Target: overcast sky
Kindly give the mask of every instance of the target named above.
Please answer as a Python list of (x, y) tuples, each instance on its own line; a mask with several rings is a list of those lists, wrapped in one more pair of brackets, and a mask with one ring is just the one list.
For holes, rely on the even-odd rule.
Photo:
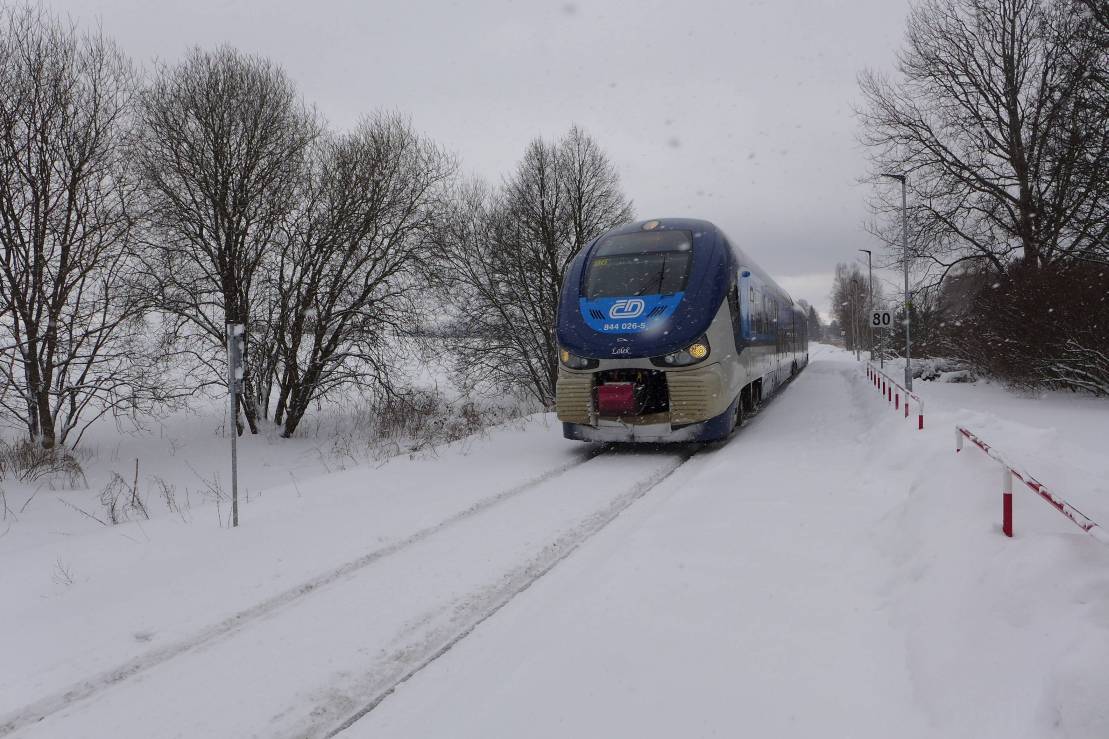
[(903, 35), (908, 0), (661, 1), (583, 0), (544, 2), (470, 0), (457, 2), (205, 0), (166, 3), (149, 0), (46, 0), (46, 4), (86, 24), (98, 21), (137, 61), (176, 60), (189, 46), (226, 43), (276, 59), (298, 81), (304, 94), (337, 129), (378, 108), (409, 113), (416, 127), (459, 155), (467, 171), (497, 181), (514, 166), (531, 137), (558, 137), (574, 122), (586, 129), (615, 160), (638, 217), (691, 216), (715, 221), (796, 298), (807, 299), (826, 315), (833, 265), (859, 257), (856, 248), (881, 248), (863, 229), (866, 188), (855, 183), (864, 166), (851, 107), (857, 99), (856, 73), (864, 67), (891, 69)]

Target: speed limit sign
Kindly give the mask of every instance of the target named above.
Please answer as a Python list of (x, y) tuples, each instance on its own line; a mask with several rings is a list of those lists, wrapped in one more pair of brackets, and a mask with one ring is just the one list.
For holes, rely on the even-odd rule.
[(887, 311), (874, 311), (871, 316), (871, 326), (874, 328), (890, 328), (893, 323), (892, 311), (885, 310)]

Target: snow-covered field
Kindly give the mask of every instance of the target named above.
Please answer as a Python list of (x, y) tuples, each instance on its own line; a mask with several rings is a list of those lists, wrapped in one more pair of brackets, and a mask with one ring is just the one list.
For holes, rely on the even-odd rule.
[[(244, 483), (252, 489), (239, 530), (220, 527), (227, 510), (197, 490), (184, 514), (165, 511), (144, 520), (103, 527), (69, 506), (96, 511), (96, 491), (41, 489), (29, 505), (8, 486), (8, 506), (18, 515), (0, 527), (0, 734), (36, 737), (450, 736), (1107, 737), (1109, 731), (1109, 550), (1024, 489), (1017, 490), (1014, 539), (1000, 535), (1000, 472), (972, 445), (955, 456), (953, 426), (966, 424), (1096, 520), (1109, 524), (1109, 464), (1102, 450), (1109, 435), (1109, 403), (1072, 395), (1022, 397), (991, 384), (918, 384), (929, 408), (924, 432), (886, 407), (850, 354), (816, 345), (810, 367), (725, 445), (707, 448), (608, 449), (564, 441), (553, 418), (542, 414), (436, 451), (340, 470), (322, 441), (258, 438), (243, 443)], [(88, 475), (157, 468), (181, 490), (206, 477), (227, 442), (211, 432), (219, 419), (199, 417), (150, 436), (100, 435)]]

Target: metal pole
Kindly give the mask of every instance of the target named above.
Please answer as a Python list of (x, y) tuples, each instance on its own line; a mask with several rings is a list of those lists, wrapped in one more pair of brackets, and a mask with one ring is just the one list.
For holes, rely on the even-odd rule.
[(231, 463), (232, 513), (232, 527), (238, 527), (237, 463), (237, 391), (238, 383), (237, 372), (239, 361), (239, 355), (237, 348), (236, 324), (227, 324), (228, 382), (230, 404), (230, 411)]
[(905, 355), (905, 385), (907, 389), (912, 390), (910, 319), (910, 313), (911, 303), (910, 299), (908, 270), (909, 260), (907, 209), (907, 174), (882, 173), (882, 177), (899, 180), (902, 188), (902, 230), (903, 252), (904, 298)]
[(880, 345), (879, 358), (880, 356), (880, 368), (884, 370), (884, 358), (886, 343), (886, 334), (889, 333), (888, 331), (881, 334), (879, 341)]
[[(871, 251), (867, 249), (868, 261), (868, 317), (874, 312), (873, 294), (873, 285), (872, 256)], [(869, 334), (869, 343), (870, 361), (872, 361), (875, 347), (874, 340), (874, 330), (872, 317), (871, 316)]]
[(860, 351), (859, 346), (860, 342), (859, 335), (859, 304), (857, 293), (857, 281), (853, 276), (851, 282), (851, 300), (853, 308), (853, 325), (854, 347), (857, 361), (860, 361)]
[(874, 312), (873, 293), (872, 251), (865, 249), (858, 249), (868, 255), (868, 309), (867, 313), (868, 339), (869, 360), (872, 361), (875, 347), (874, 341), (873, 310)]
[(910, 327), (911, 303), (909, 289), (909, 256), (907, 210), (907, 175), (901, 175), (902, 195), (902, 219), (904, 294), (905, 316), (904, 320), (905, 330), (905, 386), (908, 390), (912, 391), (911, 350)]

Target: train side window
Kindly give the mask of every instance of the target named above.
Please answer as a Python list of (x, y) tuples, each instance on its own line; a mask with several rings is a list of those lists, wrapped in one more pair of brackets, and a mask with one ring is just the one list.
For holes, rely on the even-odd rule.
[(783, 328), (780, 324), (778, 308), (778, 300), (770, 298), (770, 312), (772, 323), (772, 329), (774, 334), (776, 350), (782, 352), (783, 332)]
[(738, 284), (733, 284), (728, 294), (728, 302), (734, 337), (735, 337), (737, 349), (742, 339), (741, 328), (742, 324), (740, 315), (739, 294)]

